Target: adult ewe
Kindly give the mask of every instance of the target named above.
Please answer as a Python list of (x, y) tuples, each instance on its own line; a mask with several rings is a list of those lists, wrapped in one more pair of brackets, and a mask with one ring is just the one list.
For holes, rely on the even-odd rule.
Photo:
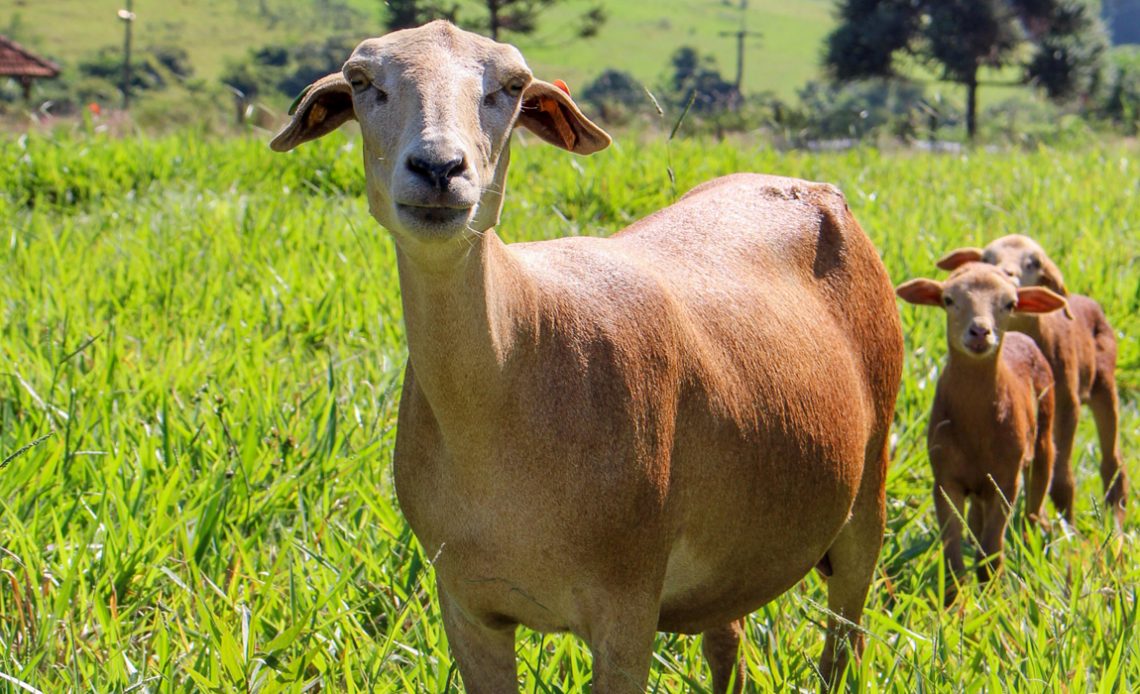
[(881, 544), (889, 426), (900, 376), (903, 343), (890, 283), (875, 251), (834, 187), (789, 179), (739, 174), (701, 185), (677, 203), (611, 238), (571, 238), (507, 246), (496, 235), (513, 126), (524, 126), (554, 145), (583, 155), (604, 149), (610, 141), (559, 88), (533, 78), (518, 50), (438, 22), (360, 43), (343, 69), (312, 84), (272, 147), (283, 152), (355, 118), (361, 123), (369, 208), (395, 241), (409, 347), (395, 450), (395, 482), (401, 508), (435, 565), (444, 624), (468, 692), (500, 693), (517, 690), (514, 638), (518, 624), (542, 631), (571, 631), (588, 641), (593, 653), (593, 692), (643, 692), (656, 630), (703, 633), (716, 689), (742, 686), (738, 654), (740, 619), (798, 582), (815, 565), (829, 576), (829, 631), (820, 667), (828, 679), (845, 663), (844, 636), (860, 652), (859, 621)]

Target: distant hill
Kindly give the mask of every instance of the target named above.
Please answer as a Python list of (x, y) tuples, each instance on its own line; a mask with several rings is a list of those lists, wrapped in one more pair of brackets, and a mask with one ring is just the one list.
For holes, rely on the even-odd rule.
[[(574, 39), (575, 16), (588, 6), (587, 0), (573, 0), (545, 15), (535, 36), (508, 38), (522, 49), (538, 76), (562, 79), (578, 89), (608, 66), (626, 70), (652, 87), (666, 73), (669, 56), (682, 44), (715, 56), (723, 76), (731, 80), (735, 73), (735, 37), (722, 35), (740, 28), (740, 0), (602, 0), (610, 17), (597, 37), (586, 41)], [(221, 73), (226, 61), (243, 57), (249, 49), (272, 43), (318, 39), (335, 34), (365, 37), (382, 33), (381, 0), (134, 0), (136, 44), (140, 49), (162, 45), (186, 49), (196, 77), (213, 80)], [(744, 92), (770, 91), (791, 98), (805, 81), (818, 76), (822, 41), (833, 25), (832, 0), (747, 0), (746, 28), (763, 36), (748, 39), (744, 72)], [(67, 67), (98, 48), (121, 45), (123, 26), (116, 13), (127, 0), (0, 0), (0, 32)]]

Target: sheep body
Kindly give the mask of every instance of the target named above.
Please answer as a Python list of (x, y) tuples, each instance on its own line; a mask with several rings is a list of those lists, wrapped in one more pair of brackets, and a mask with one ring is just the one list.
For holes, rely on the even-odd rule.
[(585, 155), (610, 143), (561, 88), (533, 79), (517, 50), (439, 22), (361, 43), (339, 74), (315, 82), (271, 146), (284, 151), (354, 118), (360, 120), (370, 209), (395, 242), (409, 353), (400, 406), (394, 463), (399, 504), (435, 566), (444, 625), (468, 693), (517, 690), (514, 639), (518, 624), (544, 631), (569, 630), (587, 640), (593, 653), (594, 693), (645, 691), (655, 631), (702, 632), (716, 691), (744, 685), (738, 651), (742, 617), (790, 587), (816, 566), (829, 575), (828, 631), (820, 666), (826, 683), (863, 647), (858, 623), (882, 542), (889, 429), (901, 373), (902, 337), (888, 277), (871, 243), (832, 186), (778, 177), (738, 174), (700, 185), (676, 203), (610, 238), (573, 238), (508, 246), (495, 234), (513, 126), (526, 127), (548, 143)]

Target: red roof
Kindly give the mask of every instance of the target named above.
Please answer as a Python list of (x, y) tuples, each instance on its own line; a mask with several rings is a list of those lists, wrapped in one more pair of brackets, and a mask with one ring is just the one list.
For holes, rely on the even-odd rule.
[(33, 54), (15, 42), (0, 35), (0, 76), (53, 78), (59, 75), (60, 69), (55, 63)]

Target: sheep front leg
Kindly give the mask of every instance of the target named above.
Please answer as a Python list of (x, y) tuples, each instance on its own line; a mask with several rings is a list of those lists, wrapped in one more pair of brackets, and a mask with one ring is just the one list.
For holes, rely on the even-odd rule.
[(593, 658), (593, 680), (591, 691), (595, 694), (644, 694), (647, 684), (660, 605), (637, 605), (635, 601), (626, 600), (626, 604), (616, 604), (599, 615), (598, 623), (590, 627), (589, 642)]
[(702, 636), (702, 651), (709, 664), (712, 677), (714, 694), (740, 694), (743, 690), (745, 672), (743, 655), (739, 652), (743, 633), (743, 620), (736, 620), (722, 627), (705, 631)]
[(1072, 450), (1079, 417), (1079, 403), (1071, 393), (1064, 394), (1058, 390), (1056, 400), (1056, 407), (1053, 426), (1054, 433), (1053, 438), (1055, 446), (1055, 459), (1051, 484), (1049, 492), (1055, 506), (1068, 523), (1072, 524), (1074, 519), (1073, 508), (1075, 482), (1071, 465)]
[(1039, 398), (1036, 436), (1034, 453), (1027, 480), (1026, 519), (1047, 530), (1049, 525), (1044, 508), (1046, 495), (1051, 486), (1055, 463), (1055, 451), (1053, 443), (1052, 431), (1054, 414), (1054, 404), (1051, 390), (1047, 392)]
[(515, 651), (515, 626), (511, 625), (500, 628), (493, 628), (473, 622), (446, 594), (441, 585), (439, 593), (440, 604), (445, 630), (466, 691), (470, 694), (505, 694), (518, 691)]
[(936, 482), (934, 489), (935, 510), (940, 529), (945, 563), (949, 573), (945, 591), (945, 605), (949, 606), (957, 598), (958, 584), (966, 572), (962, 549), (962, 517), (965, 505), (965, 491), (960, 485)]
[(978, 580), (983, 583), (988, 582), (1001, 567), (1005, 533), (1009, 522), (1011, 511), (1011, 504), (1015, 503), (1019, 488), (1019, 477), (1015, 474), (1011, 482), (995, 487), (982, 494), (986, 500), (986, 511), (981, 543), (982, 555), (979, 559), (977, 570)]

